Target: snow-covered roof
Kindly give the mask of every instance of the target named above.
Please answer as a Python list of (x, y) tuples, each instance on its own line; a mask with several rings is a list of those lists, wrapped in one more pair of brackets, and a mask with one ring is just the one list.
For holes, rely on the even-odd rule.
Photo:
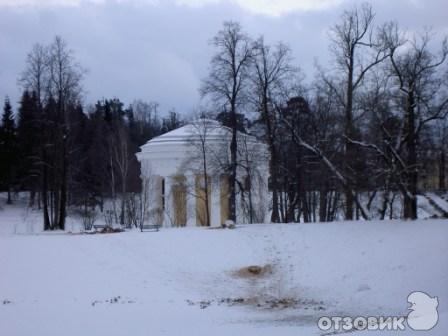
[[(171, 147), (188, 145), (193, 141), (198, 140), (205, 135), (207, 143), (229, 141), (232, 133), (231, 129), (221, 125), (218, 121), (210, 119), (199, 119), (193, 122), (154, 138), (150, 140), (144, 145), (141, 148), (142, 152), (149, 151), (153, 148), (158, 148), (167, 146)], [(255, 137), (238, 132), (239, 137), (244, 136), (251, 142), (257, 142)]]
[(219, 122), (209, 119), (198, 119), (198, 120), (171, 131), (149, 140), (146, 144), (141, 147), (143, 150), (153, 146), (158, 146), (163, 144), (170, 145), (182, 145), (187, 144), (204, 134), (206, 134), (207, 141), (225, 141), (231, 133), (230, 129), (221, 125)]
[[(198, 148), (197, 144), (202, 142), (201, 140), (205, 139), (205, 144), (207, 147), (207, 151), (213, 151), (225, 155), (226, 149), (230, 144), (233, 131), (229, 128), (221, 125), (218, 121), (209, 119), (199, 119), (193, 122), (154, 138), (141, 147), (141, 151), (135, 154), (142, 165), (142, 169), (145, 170), (144, 166), (150, 164), (152, 172), (162, 176), (168, 176), (176, 173), (186, 160), (191, 160)], [(250, 148), (256, 152), (265, 151), (265, 145), (257, 141), (255, 137), (239, 132), (237, 133), (238, 142), (243, 141)]]

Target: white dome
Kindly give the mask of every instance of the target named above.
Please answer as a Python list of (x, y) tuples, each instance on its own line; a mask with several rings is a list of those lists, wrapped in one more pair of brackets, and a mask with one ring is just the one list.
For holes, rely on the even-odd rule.
[[(142, 169), (148, 169), (145, 165), (150, 165), (154, 173), (163, 176), (167, 176), (176, 174), (183, 163), (193, 157), (192, 153), (198, 151), (197, 144), (201, 142), (201, 139), (205, 139), (206, 146), (210, 149), (214, 148), (223, 154), (223, 146), (230, 146), (232, 131), (230, 128), (223, 126), (217, 121), (209, 119), (199, 119), (191, 123), (152, 139), (141, 147), (141, 151), (136, 154), (138, 159), (142, 164)], [(255, 137), (238, 132), (238, 142), (243, 140), (253, 148), (260, 145), (265, 146), (257, 141)]]
[(199, 119), (186, 125), (149, 140), (146, 144), (141, 147), (142, 151), (149, 150), (150, 148), (162, 145), (187, 145), (192, 141), (199, 140), (201, 135), (206, 135), (206, 141), (226, 141), (231, 133), (230, 129), (221, 125), (217, 121), (209, 119)]
[[(185, 152), (183, 151), (194, 142), (199, 141), (203, 136), (208, 144), (230, 142), (232, 133), (231, 129), (222, 125), (217, 121), (209, 119), (198, 119), (198, 120), (174, 130), (149, 140), (146, 144), (141, 147), (141, 152), (137, 153), (138, 157), (147, 153), (160, 153), (164, 157), (166, 157), (167, 151), (173, 153)], [(245, 137), (248, 142), (253, 143), (257, 142), (255, 137), (238, 132), (238, 137)]]

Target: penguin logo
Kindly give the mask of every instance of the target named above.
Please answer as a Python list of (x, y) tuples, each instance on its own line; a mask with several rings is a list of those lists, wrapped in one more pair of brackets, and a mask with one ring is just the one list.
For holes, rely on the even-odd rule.
[(407, 322), (410, 328), (417, 331), (423, 331), (432, 329), (438, 322), (438, 313), (437, 309), (438, 305), (438, 297), (432, 297), (423, 292), (417, 291), (410, 294), (407, 300), (411, 305), (408, 309), (412, 311), (407, 315)]

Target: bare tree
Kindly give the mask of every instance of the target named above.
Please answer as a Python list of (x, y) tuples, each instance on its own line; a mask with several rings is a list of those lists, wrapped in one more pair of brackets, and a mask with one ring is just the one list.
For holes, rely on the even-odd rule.
[[(388, 57), (387, 50), (378, 38), (374, 33), (374, 14), (370, 4), (364, 3), (363, 5), (344, 12), (339, 23), (333, 26), (331, 30), (331, 52), (333, 53), (336, 64), (338, 75), (341, 79), (331, 79), (325, 76), (326, 82), (337, 94), (338, 99), (344, 112), (344, 133), (350, 139), (356, 139), (355, 120), (355, 103), (356, 95), (362, 85), (367, 74), (377, 65), (384, 61)], [(346, 204), (345, 211), (345, 215), (346, 219), (351, 220), (354, 218), (353, 207), (352, 179), (350, 177), (352, 170), (349, 163), (355, 159), (353, 144), (346, 140), (345, 147), (345, 163), (344, 173), (346, 181), (345, 200)]]
[(438, 177), (439, 182), (438, 183), (438, 189), (443, 192), (446, 191), (446, 160), (448, 144), (448, 121), (446, 118), (436, 125), (435, 126), (435, 138), (437, 155), (438, 169), (439, 176)]
[[(313, 116), (312, 125), (312, 131), (308, 132), (314, 136), (308, 141), (317, 147), (332, 161), (337, 161), (337, 155), (340, 151), (340, 146), (337, 140), (340, 129), (338, 110), (338, 105), (335, 92), (324, 83), (317, 82), (311, 91), (310, 108)], [(318, 169), (318, 178), (319, 197), (319, 221), (323, 222), (332, 221), (336, 218), (339, 206), (341, 195), (338, 180), (335, 181), (334, 176), (325, 163), (321, 160)]]
[(49, 48), (40, 44), (35, 44), (27, 57), (26, 64), (26, 69), (22, 73), (19, 79), (19, 83), (24, 89), (35, 93), (39, 105), (42, 105), (47, 93), (49, 71), (48, 73), (49, 61)]
[[(130, 106), (133, 112), (134, 117), (137, 122), (139, 128), (139, 132), (142, 136), (146, 133), (144, 129), (145, 125), (156, 125), (160, 128), (158, 117), (158, 112), (159, 104), (156, 102), (145, 102), (141, 100), (134, 100)], [(148, 132), (150, 136), (155, 136), (154, 132)]]
[(192, 186), (185, 186), (187, 192), (195, 198), (204, 203), (205, 212), (204, 225), (209, 227), (211, 224), (211, 213), (210, 204), (211, 200), (210, 189), (211, 184), (210, 169), (209, 165), (217, 149), (212, 142), (213, 133), (220, 130), (221, 126), (212, 120), (201, 117), (193, 122), (191, 125), (191, 133), (188, 142), (190, 149), (187, 159), (183, 162), (182, 171), (189, 171), (196, 177), (200, 177), (200, 180), (196, 180)]
[[(44, 226), (45, 230), (56, 229), (64, 229), (67, 203), (68, 181), (71, 147), (71, 132), (72, 124), (71, 115), (75, 110), (81, 95), (81, 82), (85, 71), (75, 62), (73, 53), (62, 38), (56, 37), (51, 45), (47, 47), (35, 45), (28, 56), (26, 69), (23, 73), (20, 81), (24, 88), (35, 92), (38, 102), (42, 143), (40, 150), (39, 165), (41, 167)], [(45, 110), (43, 106), (45, 102)]]
[[(328, 158), (322, 151), (318, 146), (307, 143), (300, 135), (293, 131), (293, 134), (296, 144), (303, 147), (317, 155), (339, 181), (345, 189), (349, 191), (353, 200), (359, 208), (361, 212), (362, 217), (367, 220), (372, 219), (369, 210), (362, 204), (354, 190), (350, 188), (350, 186), (347, 180), (339, 170)], [(295, 129), (289, 124), (290, 129), (293, 130)]]
[(81, 86), (80, 84), (84, 74), (84, 70), (74, 61), (73, 52), (69, 50), (65, 41), (57, 35), (49, 48), (49, 58), (48, 62), (49, 74), (49, 81), (48, 85), (49, 95), (56, 99), (57, 126), (56, 133), (56, 141), (55, 145), (56, 153), (55, 167), (57, 188), (55, 195), (58, 217), (55, 226), (61, 230), (65, 230), (65, 224), (68, 190), (69, 157), (70, 153), (69, 141), (71, 122), (70, 115), (75, 106), (79, 101), (81, 94)]
[(130, 157), (129, 148), (129, 137), (124, 126), (120, 124), (117, 124), (114, 133), (110, 135), (114, 138), (112, 147), (113, 153), (114, 161), (119, 173), (121, 185), (121, 202), (120, 223), (121, 225), (125, 225), (125, 217), (125, 211), (127, 188), (127, 184), (128, 178)]
[[(19, 79), (19, 83), (22, 88), (30, 93), (32, 93), (36, 100), (36, 110), (34, 114), (39, 118), (42, 116), (44, 102), (46, 98), (49, 72), (48, 68), (49, 52), (48, 47), (39, 44), (35, 44), (27, 56), (25, 69), (22, 73)], [(37, 156), (29, 159), (41, 167), (41, 175), (42, 193), (45, 194), (43, 198), (43, 202), (47, 202), (47, 190), (45, 181), (48, 173), (46, 166), (41, 164), (41, 160), (39, 160)], [(30, 198), (29, 203), (31, 207), (34, 203), (37, 187), (33, 186), (30, 192)], [(42, 158), (44, 148), (40, 148), (40, 153), (33, 153)], [(44, 205), (44, 213), (48, 211), (48, 207)], [(45, 223), (44, 226), (49, 228), (49, 223)], [(44, 214), (44, 219), (48, 218), (48, 215)], [(38, 125), (38, 127), (42, 127), (44, 125)]]
[(262, 169), (268, 158), (268, 154), (264, 145), (255, 141), (255, 137), (245, 134), (239, 133), (238, 140), (238, 165), (241, 177), (236, 180), (241, 194), (242, 209), (245, 216), (249, 223), (262, 223), (265, 219), (265, 215), (264, 200), (267, 195), (264, 195), (266, 184), (265, 177), (267, 172)]
[(223, 28), (212, 40), (212, 44), (218, 51), (212, 59), (210, 72), (207, 79), (204, 80), (201, 89), (202, 96), (209, 96), (220, 109), (229, 113), (230, 117), (230, 126), (232, 130), (232, 137), (230, 145), (230, 162), (229, 173), (230, 177), (229, 186), (229, 219), (235, 221), (236, 217), (236, 186), (237, 164), (237, 114), (242, 105), (246, 102), (245, 91), (247, 87), (249, 65), (252, 57), (252, 49), (251, 42), (238, 23), (234, 22), (225, 22)]
[(431, 34), (427, 31), (422, 34), (415, 35), (405, 43), (401, 42), (403, 38), (396, 24), (391, 23), (383, 31), (385, 40), (389, 49), (390, 73), (394, 81), (394, 88), (396, 92), (397, 110), (402, 111), (402, 119), (400, 136), (395, 143), (394, 152), (400, 157), (404, 178), (402, 185), (405, 190), (404, 195), (404, 217), (410, 219), (417, 219), (418, 162), (419, 135), (423, 128), (432, 121), (445, 118), (448, 113), (448, 94), (446, 82), (446, 71), (442, 67), (446, 65), (448, 53), (448, 40), (444, 38), (439, 54), (432, 53), (430, 47)]
[(108, 157), (107, 155), (108, 162), (106, 171), (109, 176), (109, 184), (112, 201), (112, 209), (108, 211), (112, 213), (115, 223), (119, 222), (118, 218), (117, 203), (116, 205), (117, 197), (117, 193), (116, 189), (117, 183), (116, 173), (115, 148), (115, 138), (109, 133), (107, 141), (107, 147)]
[(279, 207), (279, 183), (278, 179), (279, 169), (279, 160), (277, 135), (279, 121), (280, 117), (275, 106), (280, 104), (289, 90), (292, 83), (299, 70), (291, 65), (292, 59), (291, 52), (288, 46), (282, 43), (277, 44), (274, 49), (265, 44), (263, 37), (260, 37), (254, 44), (254, 52), (251, 75), (250, 77), (252, 86), (253, 96), (252, 103), (260, 115), (260, 119), (264, 126), (265, 130), (265, 136), (268, 146), (270, 154), (269, 165), (272, 193), (272, 209), (271, 222), (280, 222)]
[(130, 227), (133, 226), (142, 230), (145, 224), (149, 220), (150, 198), (151, 189), (153, 174), (152, 176), (148, 170), (148, 175), (142, 178), (142, 189), (140, 193), (132, 193), (127, 197), (126, 202), (126, 221)]

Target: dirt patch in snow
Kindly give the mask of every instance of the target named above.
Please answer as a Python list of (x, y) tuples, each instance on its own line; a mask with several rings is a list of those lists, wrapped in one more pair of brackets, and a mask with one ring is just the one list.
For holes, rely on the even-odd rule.
[(277, 309), (279, 310), (293, 308), (300, 308), (305, 310), (318, 311), (322, 311), (326, 310), (321, 300), (320, 302), (313, 300), (305, 300), (289, 297), (280, 298), (270, 297), (240, 297), (236, 298), (224, 298), (212, 300), (205, 300), (194, 302), (190, 300), (185, 300), (189, 305), (198, 306), (202, 309), (207, 308), (212, 305), (217, 305), (219, 306), (224, 305), (232, 307), (233, 306), (248, 306), (260, 309)]
[(103, 227), (102, 229), (93, 231), (88, 231), (80, 233), (81, 234), (103, 234), (120, 233), (125, 232), (125, 230), (120, 228)]
[(247, 279), (260, 278), (262, 278), (270, 275), (273, 274), (274, 269), (272, 265), (268, 264), (263, 266), (255, 265), (244, 267), (233, 272), (232, 271), (232, 275), (235, 277)]
[(96, 300), (91, 303), (92, 306), (95, 306), (99, 304), (130, 304), (135, 303), (135, 300), (128, 298), (122, 298), (121, 296), (117, 296), (109, 299), (103, 300)]

